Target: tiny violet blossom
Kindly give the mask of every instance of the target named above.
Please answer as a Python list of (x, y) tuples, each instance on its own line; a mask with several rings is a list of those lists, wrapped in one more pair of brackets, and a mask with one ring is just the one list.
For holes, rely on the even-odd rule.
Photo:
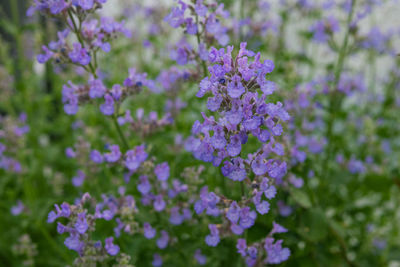
[(77, 175), (72, 178), (72, 183), (75, 187), (79, 187), (82, 186), (83, 183), (86, 177), (85, 173), (83, 171), (79, 170), (78, 169)]
[(195, 260), (196, 260), (199, 265), (205, 265), (207, 261), (207, 260), (206, 256), (202, 254), (200, 249), (197, 249), (194, 255)]
[(87, 231), (88, 227), (87, 220), (86, 221), (86, 216), (85, 212), (82, 212), (78, 214), (78, 218), (75, 224), (75, 228), (79, 234), (83, 234)]
[(104, 159), (102, 153), (97, 150), (92, 150), (90, 153), (90, 158), (93, 162), (97, 164), (101, 164), (102, 163)]
[(144, 235), (147, 239), (151, 239), (155, 237), (156, 233), (156, 230), (153, 228), (152, 227), (149, 223), (144, 223), (143, 228)]
[(158, 267), (162, 266), (163, 260), (162, 262), (162, 257), (158, 254), (157, 253), (153, 255), (153, 259), (152, 264), (154, 267)]
[(158, 180), (162, 181), (166, 181), (169, 177), (170, 173), (170, 169), (168, 163), (166, 162), (162, 162), (164, 163), (159, 164), (156, 166), (154, 171), (156, 175)]
[(83, 65), (87, 65), (90, 63), (91, 59), (90, 55), (89, 54), (85, 48), (84, 49), (80, 43), (74, 43), (73, 45), (73, 49), (68, 55), (72, 62), (75, 63)]
[(213, 247), (217, 246), (220, 241), (219, 232), (219, 231), (216, 225), (214, 224), (209, 224), (209, 226), (210, 234), (206, 236), (205, 240), (207, 244), (208, 245), (212, 247)]
[(160, 249), (165, 249), (167, 247), (169, 240), (169, 236), (167, 232), (165, 231), (161, 231), (161, 237), (156, 241), (157, 245)]
[(26, 207), (25, 206), (21, 200), (18, 200), (17, 204), (11, 207), (11, 214), (15, 216), (19, 215), (24, 211)]
[(116, 162), (121, 158), (122, 154), (118, 145), (111, 145), (110, 148), (110, 152), (104, 154), (104, 157), (106, 161), (112, 163)]
[(114, 238), (112, 237), (110, 237), (105, 239), (105, 248), (108, 254), (112, 256), (114, 256), (118, 254), (120, 250), (119, 246), (114, 244), (113, 243)]
[(42, 64), (46, 63), (54, 54), (54, 53), (45, 46), (43, 44), (42, 49), (45, 52), (42, 54), (37, 55), (37, 61)]
[(104, 97), (105, 101), (106, 102), (101, 105), (100, 104), (100, 109), (103, 114), (109, 116), (114, 114), (114, 101), (113, 97), (109, 94), (106, 94)]
[(148, 156), (145, 150), (145, 146), (143, 145), (141, 145), (136, 147), (132, 150), (128, 150), (125, 155), (125, 165), (129, 170), (133, 172), (137, 170), (140, 166), (147, 158)]
[(92, 98), (99, 98), (103, 97), (106, 91), (106, 88), (100, 79), (96, 79), (92, 76), (89, 80), (89, 97)]

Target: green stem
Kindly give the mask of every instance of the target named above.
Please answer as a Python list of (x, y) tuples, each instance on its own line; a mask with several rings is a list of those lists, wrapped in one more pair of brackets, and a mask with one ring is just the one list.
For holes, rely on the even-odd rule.
[(119, 124), (118, 123), (116, 116), (114, 115), (112, 118), (114, 124), (118, 134), (121, 140), (123, 147), (124, 145), (125, 150), (128, 150), (129, 148), (127, 141), (123, 133)]
[(61, 249), (58, 244), (50, 235), (45, 227), (39, 222), (40, 221), (36, 222), (37, 227), (38, 227), (47, 241), (51, 246), (50, 247), (54, 249), (66, 262), (70, 262), (71, 260), (69, 255), (65, 253), (64, 249)]
[(285, 45), (285, 37), (286, 27), (289, 21), (288, 11), (286, 10), (284, 10), (281, 15), (282, 19), (282, 23), (280, 25), (279, 29), (278, 46), (274, 56), (274, 60), (276, 67), (278, 64), (278, 63), (282, 56), (282, 52), (284, 51)]
[[(128, 143), (123, 133), (115, 115), (112, 118), (114, 124), (123, 146), (125, 150), (129, 149)], [(68, 9), (68, 14), (70, 18), (73, 25), (74, 31), (78, 39), (82, 46), (83, 47), (84, 47), (84, 43), (82, 39), (74, 18), (71, 11), (69, 10)], [(90, 71), (93, 75), (96, 79), (97, 77), (96, 70), (91, 61), (89, 64)], [(92, 56), (93, 56), (94, 61), (97, 69), (97, 55), (95, 51)], [(115, 114), (118, 114), (119, 106), (118, 106), (116, 110)]]
[[(72, 13), (70, 9), (68, 9), (68, 13), (69, 17), (70, 18), (73, 25), (73, 30), (76, 36), (82, 47), (83, 49), (85, 46), (83, 40), (81, 36), (80, 31), (76, 24), (75, 20)], [(91, 61), (88, 66), (89, 66), (91, 72), (96, 79), (97, 77), (96, 70), (93, 66), (92, 61)], [(97, 62), (97, 59), (95, 59), (96, 55), (97, 54), (93, 54), (92, 57), (93, 57), (95, 62)]]
[(24, 55), (23, 57), (24, 50), (23, 49), (21, 30), (20, 23), (19, 10), (18, 1), (14, 1), (10, 1), (11, 13), (12, 21), (16, 29), (13, 36), (15, 42), (15, 46), (14, 69), (14, 81), (16, 89), (23, 93), (24, 101), (28, 99), (26, 95), (22, 68)]
[[(197, 31), (196, 35), (197, 39), (198, 47), (198, 53), (200, 50), (200, 42), (201, 44), (200, 35), (200, 27), (197, 13), (196, 16), (196, 24), (198, 28)], [(206, 62), (200, 58), (200, 62), (201, 60), (204, 76), (207, 76), (207, 69)]]
[[(242, 21), (245, 17), (244, 0), (240, 0), (240, 8), (239, 6), (240, 10), (239, 10), (240, 12), (240, 18)], [(243, 40), (244, 38), (243, 27), (240, 27), (239, 36), (240, 39), (239, 42), (245, 41)]]
[(340, 110), (343, 98), (343, 96), (337, 92), (337, 87), (343, 70), (346, 54), (347, 56), (347, 51), (351, 27), (350, 26), (354, 12), (354, 7), (357, 0), (352, 0), (351, 9), (348, 15), (347, 20), (347, 30), (342, 44), (339, 53), (339, 55), (335, 70), (334, 77), (334, 82), (331, 89), (331, 94), (329, 106), (328, 108), (329, 112), (329, 117), (327, 125), (327, 134), (326, 134), (328, 142), (326, 153), (326, 157), (325, 161), (323, 165), (324, 166), (323, 170), (327, 170), (327, 165), (332, 153), (333, 146), (331, 141), (333, 136), (333, 126), (335, 122), (337, 113)]
[(348, 250), (347, 246), (345, 242), (337, 231), (329, 224), (328, 228), (331, 233), (335, 238), (338, 242), (341, 250), (341, 254), (344, 259), (348, 265), (354, 267), (358, 266), (358, 265), (349, 259), (347, 255), (347, 250)]

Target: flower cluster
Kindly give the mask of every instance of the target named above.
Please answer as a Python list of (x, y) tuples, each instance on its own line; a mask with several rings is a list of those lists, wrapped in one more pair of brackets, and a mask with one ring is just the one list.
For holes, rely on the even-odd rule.
[(330, 16), (318, 21), (317, 21), (310, 27), (310, 31), (313, 35), (313, 39), (315, 42), (322, 43), (326, 43), (334, 33), (337, 33), (340, 29), (339, 22), (334, 16)]
[[(95, 221), (101, 219), (107, 221), (111, 220), (118, 216), (115, 220), (121, 223), (114, 229), (115, 236), (119, 236), (121, 229), (120, 225), (122, 224), (125, 232), (130, 232), (137, 231), (137, 225), (132, 221), (133, 214), (137, 213), (136, 203), (131, 195), (124, 195), (124, 190), (120, 190), (121, 195), (119, 198), (103, 196), (104, 201), (95, 205), (95, 210), (92, 214), (85, 208), (85, 204), (95, 204), (95, 200), (86, 192), (79, 201), (74, 205), (66, 203), (61, 204), (61, 206), (55, 205), (55, 209), (48, 214), (48, 223), (51, 223), (60, 218), (66, 218), (67, 223), (57, 222), (57, 232), (60, 234), (67, 233), (70, 235), (65, 240), (64, 244), (71, 250), (78, 252), (80, 256), (76, 262), (80, 264), (87, 264), (99, 262), (103, 262), (111, 256), (116, 256), (120, 252), (120, 247), (114, 243), (114, 237), (107, 237), (104, 241), (104, 247), (101, 240), (91, 240), (91, 233), (95, 231)], [(130, 223), (123, 224), (121, 220), (129, 220)]]
[[(131, 34), (124, 26), (124, 22), (119, 23), (108, 17), (101, 17), (100, 22), (96, 19), (85, 20), (86, 14), (82, 15), (79, 8), (67, 7), (70, 15), (67, 20), (67, 24), (68, 28), (62, 31), (58, 32), (58, 40), (56, 41), (50, 42), (48, 46), (43, 45), (42, 49), (44, 53), (37, 56), (38, 63), (44, 63), (51, 59), (52, 59), (57, 63), (72, 63), (85, 68), (90, 67), (92, 72), (97, 64), (95, 56), (99, 49), (103, 50), (105, 52), (109, 52), (111, 48), (109, 41), (114, 38), (119, 33), (123, 33), (126, 37), (130, 38)], [(68, 38), (71, 32), (77, 35), (78, 42), (74, 42), (71, 46), (67, 41)], [(78, 17), (78, 21), (74, 18), (73, 13)]]
[(34, 0), (33, 4), (28, 10), (26, 15), (31, 16), (37, 11), (47, 14), (52, 15), (57, 15), (62, 14), (68, 11), (72, 7), (76, 8), (80, 12), (92, 12), (98, 8), (101, 8), (101, 5), (107, 2), (107, 0), (74, 0), (70, 1), (66, 0)]
[(224, 9), (224, 4), (208, 3), (204, 3), (203, 0), (198, 0), (193, 3), (185, 3), (184, 1), (180, 0), (179, 5), (174, 7), (168, 15), (164, 19), (171, 27), (175, 28), (182, 27), (187, 35), (192, 35), (197, 37), (197, 41), (198, 47), (197, 51), (190, 45), (186, 38), (182, 38), (171, 51), (170, 55), (171, 59), (175, 60), (179, 65), (183, 65), (194, 62), (202, 62), (198, 65), (203, 64), (203, 69), (205, 68), (204, 61), (207, 61), (208, 49), (213, 43), (215, 39), (220, 45), (226, 46), (229, 41), (228, 28), (223, 25), (220, 19), (227, 19), (229, 16), (229, 12)]
[[(238, 239), (236, 247), (238, 252), (241, 256), (245, 258), (246, 264), (249, 266), (255, 266), (259, 262), (263, 262), (265, 264), (277, 264), (281, 263), (289, 258), (290, 254), (290, 249), (282, 247), (282, 240), (275, 240), (273, 236), (275, 234), (288, 232), (286, 231), (288, 230), (273, 221), (273, 228), (266, 238), (260, 242), (253, 243), (252, 245), (248, 246), (245, 239)], [(263, 249), (267, 255), (265, 259), (262, 261), (258, 260), (258, 255), (263, 253)]]
[[(143, 233), (144, 237), (150, 240), (155, 239), (155, 243), (160, 250), (163, 250), (174, 243), (175, 238), (170, 231), (170, 227), (164, 228), (166, 226), (160, 221), (152, 221), (146, 220), (139, 222), (134, 214), (141, 210), (142, 215), (145, 211), (149, 214), (158, 214), (169, 218), (165, 223), (175, 227), (181, 225), (185, 222), (192, 222), (192, 212), (190, 208), (189, 185), (182, 183), (179, 178), (170, 179), (170, 166), (166, 161), (156, 165), (153, 158), (149, 159), (145, 149), (145, 145), (141, 145), (122, 153), (118, 145), (108, 145), (108, 152), (103, 153), (97, 150), (92, 150), (84, 144), (76, 144), (75, 149), (67, 147), (66, 152), (68, 157), (79, 159), (88, 155), (88, 150), (92, 163), (97, 165), (105, 163), (115, 166), (124, 166), (127, 170), (124, 176), (126, 183), (131, 183), (131, 178), (135, 177), (136, 188), (140, 196), (140, 202), (136, 205), (132, 196), (124, 196), (125, 189), (123, 187), (119, 190), (121, 197), (129, 198), (130, 203), (133, 203), (129, 209), (123, 206), (121, 206), (125, 200), (117, 199), (112, 196), (107, 196), (103, 195), (103, 202), (96, 204), (94, 219), (103, 219), (107, 221), (114, 220), (117, 225), (114, 229), (115, 237), (125, 234), (131, 235), (139, 232)], [(192, 184), (196, 184), (202, 169), (184, 169), (182, 176)], [(56, 211), (49, 214), (49, 223), (60, 217), (70, 217), (67, 212), (63, 212), (64, 209), (69, 210), (68, 206), (64, 203), (60, 208), (56, 205)], [(81, 186), (87, 177), (83, 171), (79, 170), (76, 175), (72, 180), (73, 184), (77, 186)], [(158, 262), (162, 262), (162, 258), (160, 254), (153, 254)], [(85, 216), (86, 220), (90, 226), (90, 216)], [(192, 194), (197, 189), (195, 185), (191, 190)], [(88, 163), (83, 162), (88, 169)], [(81, 253), (80, 258), (86, 258)], [(140, 223), (143, 227), (138, 229)]]
[(158, 118), (158, 114), (154, 111), (150, 112), (146, 117), (142, 108), (139, 108), (136, 112), (136, 118), (134, 119), (128, 109), (123, 116), (118, 117), (118, 122), (121, 126), (126, 124), (129, 125), (133, 132), (140, 133), (140, 136), (146, 136), (151, 134), (161, 129), (167, 125), (173, 124), (173, 119), (170, 113), (166, 113), (162, 118)]
[[(188, 3), (188, 4), (181, 0), (179, 2), (179, 6), (174, 7), (164, 20), (173, 28), (183, 27), (186, 33), (190, 35), (203, 35), (205, 40), (212, 38), (214, 38), (223, 46), (227, 45), (229, 41), (229, 37), (227, 33), (227, 28), (222, 25), (219, 18), (229, 18), (229, 12), (224, 9), (224, 4), (220, 4), (218, 5), (214, 3), (207, 4), (202, 1), (204, 0), (197, 0), (195, 4)], [(185, 15), (189, 12), (189, 16)]]
[(16, 243), (12, 246), (12, 250), (16, 257), (17, 256), (23, 259), (22, 263), (23, 263), (24, 266), (35, 266), (35, 257), (36, 257), (38, 253), (37, 244), (34, 243), (31, 238), (28, 234), (23, 234), (25, 235), (20, 236)]
[(114, 84), (110, 89), (106, 87), (101, 79), (91, 76), (87, 85), (76, 85), (70, 81), (67, 85), (63, 85), (62, 96), (62, 100), (64, 104), (64, 110), (69, 116), (77, 113), (79, 109), (79, 104), (85, 103), (95, 100), (93, 99), (103, 98), (104, 102), (99, 107), (100, 111), (107, 116), (115, 115), (117, 109), (115, 108), (127, 97), (136, 94), (142, 90), (144, 85), (150, 88), (154, 88), (154, 84), (152, 80), (148, 80), (145, 73), (137, 73), (135, 69), (129, 69), (129, 77), (124, 82), (122, 86), (119, 84)]
[[(277, 159), (269, 158), (272, 153), (282, 157), (284, 153), (283, 146), (274, 139), (282, 135), (283, 128), (280, 122), (286, 121), (290, 118), (280, 102), (276, 104), (266, 102), (267, 97), (276, 90), (276, 84), (266, 79), (266, 75), (272, 71), (274, 66), (271, 60), (260, 61), (260, 55), (246, 49), (246, 43), (242, 43), (237, 56), (232, 58), (233, 47), (218, 50), (212, 47), (208, 60), (214, 65), (208, 66), (211, 76), (203, 79), (200, 84), (200, 89), (196, 96), (201, 97), (209, 93), (213, 94), (207, 100), (207, 108), (217, 115), (208, 117), (203, 113), (204, 123), (196, 121), (192, 129), (193, 136), (186, 141), (186, 149), (193, 152), (196, 158), (206, 162), (211, 162), (217, 167), (225, 160), (221, 169), (223, 175), (234, 181), (243, 181), (251, 187), (250, 197), (243, 196), (242, 200), (238, 202), (230, 199), (223, 195), (218, 195), (204, 187), (200, 193), (200, 198), (194, 205), (195, 212), (200, 214), (205, 211), (207, 215), (217, 217), (222, 215), (222, 225), (209, 224), (210, 235), (206, 236), (205, 241), (208, 245), (213, 247), (218, 245), (221, 235), (228, 236), (232, 233), (239, 236), (254, 225), (258, 213), (262, 215), (269, 213), (270, 205), (267, 200), (263, 200), (263, 196), (269, 200), (275, 197), (276, 191), (274, 184), (282, 184), (282, 178), (286, 173), (286, 162)], [(243, 147), (252, 136), (264, 145), (254, 153), (249, 153), (246, 157), (242, 156)], [(258, 212), (250, 208), (252, 202)], [(282, 261), (287, 259), (288, 255), (282, 257)]]
[[(206, 162), (211, 162), (218, 167), (224, 159), (229, 158), (223, 164), (222, 171), (223, 175), (234, 181), (243, 181), (252, 173), (257, 176), (261, 176), (267, 173), (271, 178), (281, 178), (285, 173), (285, 162), (267, 158), (272, 152), (281, 157), (284, 153), (283, 146), (275, 140), (275, 137), (281, 136), (283, 129), (280, 123), (286, 121), (290, 118), (280, 102), (276, 104), (266, 102), (267, 97), (276, 90), (276, 84), (266, 79), (266, 75), (272, 71), (274, 67), (272, 61), (266, 60), (261, 64), (260, 55), (246, 49), (246, 43), (242, 43), (237, 57), (233, 59), (231, 54), (233, 47), (218, 50), (214, 48), (210, 51), (209, 60), (215, 64), (209, 67), (211, 78), (207, 77), (202, 80), (197, 96), (202, 98), (206, 93), (210, 93), (214, 96), (208, 98), (207, 108), (211, 111), (216, 113), (216, 117), (203, 114), (204, 122), (195, 121), (192, 130), (193, 136), (188, 139), (186, 148), (193, 153), (196, 158)], [(257, 151), (242, 158), (242, 146), (246, 144), (251, 134), (261, 142), (265, 144)], [(250, 62), (253, 56), (254, 60)]]
[(17, 150), (22, 144), (24, 140), (24, 136), (29, 132), (30, 128), (26, 123), (27, 117), (25, 113), (21, 113), (16, 121), (12, 116), (0, 116), (0, 168), (6, 171), (18, 173), (22, 171), (22, 167), (18, 159), (14, 157), (17, 153)]

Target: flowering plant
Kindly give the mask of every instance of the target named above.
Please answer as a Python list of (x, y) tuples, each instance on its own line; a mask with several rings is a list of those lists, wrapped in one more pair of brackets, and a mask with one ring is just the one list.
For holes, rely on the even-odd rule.
[[(9, 20), (0, 19), (0, 30), (13, 38), (0, 41), (0, 196), (4, 213), (0, 225), (7, 230), (0, 240), (0, 257), (7, 266), (188, 266), (394, 266), (399, 263), (399, 226), (393, 222), (399, 215), (399, 153), (400, 61), (397, 47), (399, 28), (385, 27), (373, 19), (380, 10), (390, 7), (390, 3), (353, 0), (312, 2), (308, 1), (247, 1), (177, 0), (170, 3), (161, 1), (89, 0), (31, 0), (29, 6), (20, 6), (20, 1), (11, 1)], [(27, 14), (20, 19), (18, 7)]]

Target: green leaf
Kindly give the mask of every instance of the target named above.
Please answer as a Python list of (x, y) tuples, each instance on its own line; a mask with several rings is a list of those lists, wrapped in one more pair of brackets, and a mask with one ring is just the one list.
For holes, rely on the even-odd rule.
[(292, 198), (294, 199), (296, 203), (297, 203), (304, 208), (308, 209), (312, 207), (312, 204), (310, 199), (307, 194), (302, 191), (298, 190), (292, 190), (291, 193)]
[(13, 36), (14, 36), (18, 33), (18, 29), (13, 23), (8, 20), (4, 19), (0, 19), (0, 28), (2, 29), (9, 34)]
[(302, 226), (299, 230), (299, 233), (306, 239), (312, 242), (316, 242), (322, 240), (327, 236), (329, 227), (328, 222), (324, 213), (319, 207), (314, 209), (307, 210), (302, 218)]

